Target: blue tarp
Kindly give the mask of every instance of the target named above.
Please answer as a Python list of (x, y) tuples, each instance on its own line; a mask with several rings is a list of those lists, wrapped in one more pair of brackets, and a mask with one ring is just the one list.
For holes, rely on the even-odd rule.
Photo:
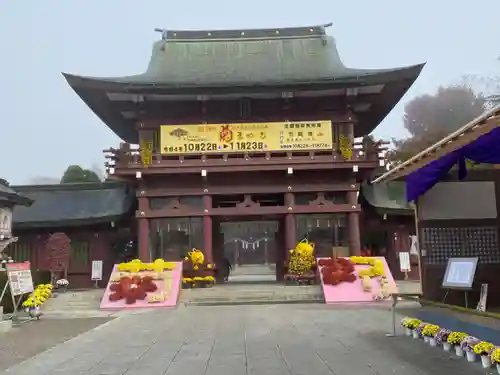
[(408, 201), (414, 201), (429, 190), (447, 174), (454, 165), (458, 165), (458, 171), (459, 179), (464, 179), (467, 174), (466, 161), (470, 160), (475, 163), (479, 163), (500, 164), (500, 128), (496, 128), (491, 131), (481, 136), (477, 139), (469, 144), (446, 155), (411, 173), (405, 177), (406, 187), (406, 197)]

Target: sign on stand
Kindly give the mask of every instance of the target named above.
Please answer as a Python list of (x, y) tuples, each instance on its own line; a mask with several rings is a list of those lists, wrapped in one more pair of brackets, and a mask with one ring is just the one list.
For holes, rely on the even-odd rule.
[(443, 304), (451, 290), (459, 290), (464, 292), (465, 303), (465, 307), (468, 308), (468, 292), (472, 289), (478, 262), (478, 257), (459, 258), (449, 258), (442, 284), (442, 288), (447, 289), (447, 290), (443, 299)]
[(101, 260), (94, 260), (93, 262), (92, 260), (92, 265), (91, 280), (96, 282), (95, 283), (96, 288), (98, 285), (98, 281), (102, 281), (103, 271), (103, 261)]
[(408, 278), (408, 273), (411, 271), (410, 254), (409, 252), (399, 252), (400, 269), (405, 275), (405, 280), (409, 279)]
[(2, 301), (8, 288), (10, 288), (11, 296), (14, 310), (12, 316), (16, 316), (20, 304), (24, 295), (34, 292), (34, 287), (32, 278), (30, 262), (25, 262), (23, 263), (9, 263), (6, 265), (7, 281), (0, 296), (0, 302)]

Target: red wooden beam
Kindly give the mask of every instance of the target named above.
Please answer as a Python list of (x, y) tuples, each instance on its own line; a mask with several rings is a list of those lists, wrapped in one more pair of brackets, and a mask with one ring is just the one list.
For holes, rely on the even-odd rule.
[(231, 195), (236, 194), (240, 195), (249, 194), (270, 194), (290, 192), (298, 193), (303, 192), (355, 191), (359, 190), (359, 184), (338, 183), (328, 184), (302, 185), (301, 184), (280, 184), (249, 186), (220, 186), (216, 185), (212, 186), (208, 185), (207, 186), (179, 188), (162, 188), (140, 189), (136, 191), (136, 197), (157, 197), (180, 196), (196, 196), (208, 194), (212, 195)]
[(176, 209), (170, 208), (165, 208), (157, 210), (150, 210), (136, 211), (136, 218), (157, 218), (180, 217), (220, 216), (251, 216), (285, 214), (289, 213), (300, 214), (337, 213), (360, 212), (362, 207), (359, 205), (340, 204), (338, 205), (312, 206), (308, 205), (300, 206), (293, 206), (291, 210), (284, 206), (277, 206), (243, 207), (213, 208), (207, 212), (201, 209), (191, 208), (180, 208)]

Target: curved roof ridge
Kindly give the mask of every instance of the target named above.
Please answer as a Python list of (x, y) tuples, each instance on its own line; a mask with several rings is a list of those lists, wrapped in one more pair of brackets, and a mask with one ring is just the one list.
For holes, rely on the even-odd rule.
[(294, 27), (274, 28), (240, 29), (231, 29), (193, 30), (181, 30), (155, 29), (155, 31), (162, 33), (162, 39), (167, 41), (188, 40), (196, 41), (211, 40), (218, 40), (225, 39), (229, 40), (248, 39), (278, 39), (294, 37), (312, 37), (310, 36), (320, 37), (326, 35), (325, 28), (333, 25), (330, 23), (322, 25)]

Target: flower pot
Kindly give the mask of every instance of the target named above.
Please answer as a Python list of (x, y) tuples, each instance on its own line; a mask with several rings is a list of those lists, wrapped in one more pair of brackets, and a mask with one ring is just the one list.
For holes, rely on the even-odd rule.
[(428, 342), (430, 346), (435, 347), (437, 346), (436, 341), (434, 337), (429, 337), (429, 341)]
[(408, 336), (408, 337), (412, 336), (412, 330), (407, 328), (405, 330), (406, 336)]
[(460, 346), (461, 345), (456, 345), (455, 348), (455, 352), (456, 356), (462, 357), (464, 356), (464, 352)]
[(486, 369), (491, 367), (492, 364), (491, 359), (489, 355), (482, 355), (481, 357), (481, 361), (482, 367)]
[(466, 352), (466, 358), (468, 362), (475, 362), (476, 360), (476, 354), (473, 352)]
[(196, 280), (198, 281), (195, 281), (195, 287), (198, 288), (205, 288), (206, 286), (206, 282), (199, 280), (201, 281)]
[(424, 341), (425, 343), (429, 343), (429, 339), (431, 339), (427, 336), (424, 336)]
[(414, 331), (413, 329), (412, 334), (413, 339), (419, 339), (419, 335), (417, 331), (415, 329)]
[(496, 365), (497, 373), (500, 374), (500, 364), (497, 363)]
[(450, 344), (446, 342), (444, 342), (443, 345), (443, 350), (449, 352), (451, 351), (451, 346), (452, 348), (451, 344)]

